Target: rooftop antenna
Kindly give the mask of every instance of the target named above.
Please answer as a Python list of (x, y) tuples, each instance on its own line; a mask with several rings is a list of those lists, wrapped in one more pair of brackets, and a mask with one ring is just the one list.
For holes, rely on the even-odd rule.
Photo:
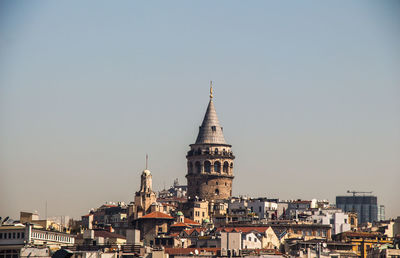
[(148, 155), (146, 152), (146, 165), (145, 169), (148, 170)]
[(46, 199), (45, 206), (45, 218), (47, 221), (47, 201)]
[(214, 98), (213, 97), (213, 81), (210, 80), (210, 99)]

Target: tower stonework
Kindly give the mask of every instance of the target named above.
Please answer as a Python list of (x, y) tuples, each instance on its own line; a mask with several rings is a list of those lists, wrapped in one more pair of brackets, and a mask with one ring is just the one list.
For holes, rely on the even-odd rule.
[(223, 128), (220, 126), (214, 106), (211, 87), (210, 96), (210, 100), (202, 124), (199, 129), (199, 133), (195, 143), (190, 145), (190, 149), (187, 154), (187, 168), (188, 198), (193, 199), (198, 198), (209, 201), (225, 199), (232, 196), (233, 166), (233, 161), (235, 157), (231, 150), (232, 146), (226, 143), (223, 134)]
[(141, 183), (140, 190), (135, 193), (135, 208), (134, 213), (135, 219), (139, 218), (150, 212), (150, 207), (152, 203), (156, 202), (156, 194), (152, 189), (152, 176), (150, 171), (147, 168), (142, 172), (141, 177)]

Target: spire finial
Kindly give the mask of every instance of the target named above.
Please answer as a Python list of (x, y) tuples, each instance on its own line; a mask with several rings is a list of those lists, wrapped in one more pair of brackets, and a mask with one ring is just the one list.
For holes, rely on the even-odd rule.
[(213, 90), (212, 85), (213, 87), (213, 81), (210, 81), (210, 99), (214, 98), (213, 97)]
[(146, 165), (145, 169), (148, 170), (148, 155), (146, 152)]

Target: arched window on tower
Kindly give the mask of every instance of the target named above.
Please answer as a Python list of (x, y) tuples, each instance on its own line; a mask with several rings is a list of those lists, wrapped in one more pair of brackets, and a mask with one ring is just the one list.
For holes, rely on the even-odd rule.
[(214, 154), (218, 154), (219, 152), (217, 147), (216, 149), (215, 147)]
[(223, 171), (224, 173), (228, 173), (229, 169), (229, 163), (226, 161), (225, 160), (223, 167)]
[(202, 153), (201, 149), (199, 148), (198, 147), (197, 154), (199, 155), (203, 154)]
[(198, 160), (195, 164), (195, 168), (197, 173), (201, 173), (201, 165), (199, 161)]
[(230, 171), (232, 174), (233, 170), (233, 161), (230, 165)]
[(188, 172), (191, 173), (193, 172), (193, 163), (192, 162), (188, 162)]
[(211, 162), (209, 161), (205, 161), (204, 164), (204, 171), (210, 173), (211, 171)]
[(219, 195), (219, 189), (215, 189), (215, 195)]
[(214, 172), (219, 173), (221, 172), (221, 163), (218, 161), (217, 160), (214, 164)]

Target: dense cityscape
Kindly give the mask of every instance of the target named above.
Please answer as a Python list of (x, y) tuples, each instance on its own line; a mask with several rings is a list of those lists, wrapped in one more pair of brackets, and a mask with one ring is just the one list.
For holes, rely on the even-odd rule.
[(372, 189), (350, 189), (345, 193), (338, 193), (335, 203), (316, 199), (306, 200), (300, 199), (290, 200), (272, 199), (267, 196), (254, 197), (242, 196), (232, 196), (235, 174), (242, 171), (235, 171), (235, 156), (231, 145), (226, 141), (214, 106), (213, 89), (211, 84), (208, 106), (196, 139), (186, 154), (187, 164), (187, 184), (174, 180), (172, 186), (157, 192), (153, 187), (151, 171), (147, 164), (137, 181), (140, 185), (136, 192), (130, 196), (131, 202), (107, 202), (83, 215), (79, 221), (65, 216), (50, 218), (41, 216), (33, 211), (26, 211), (22, 206), (19, 218), (2, 217), (0, 229), (0, 257), (100, 257), (105, 258), (120, 257), (256, 257), (400, 257), (400, 216), (396, 218), (385, 218), (385, 207), (378, 202), (379, 198), (373, 195)]

